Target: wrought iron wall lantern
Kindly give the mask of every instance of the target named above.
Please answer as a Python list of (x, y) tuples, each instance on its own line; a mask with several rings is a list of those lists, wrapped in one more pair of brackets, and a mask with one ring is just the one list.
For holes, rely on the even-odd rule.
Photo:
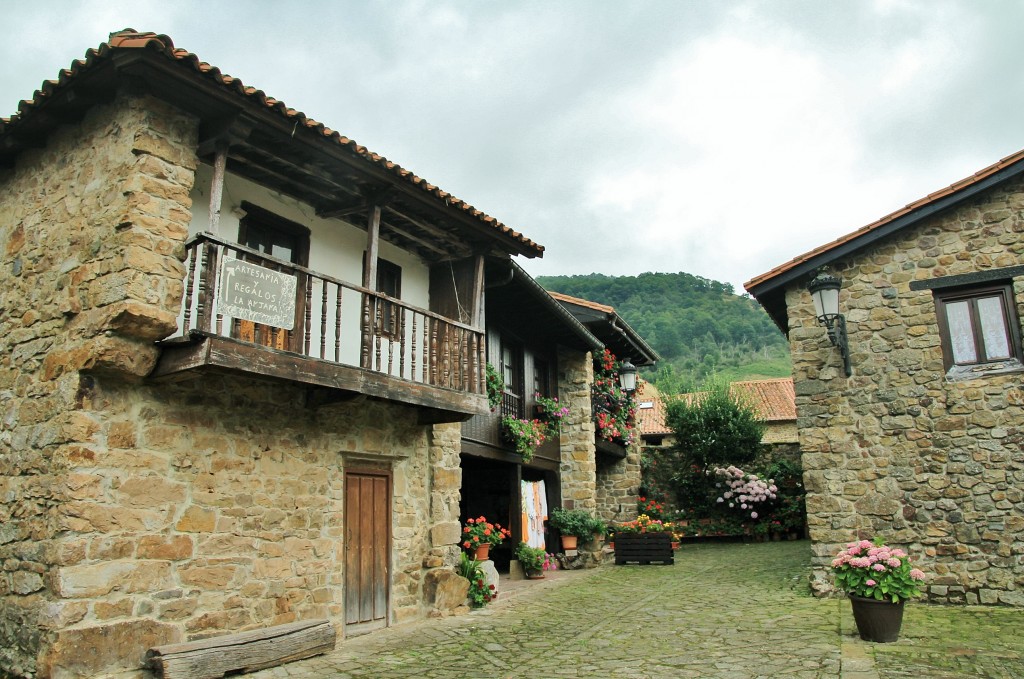
[(839, 311), (839, 293), (841, 286), (841, 281), (839, 277), (821, 272), (806, 286), (812, 297), (818, 322), (825, 326), (831, 344), (839, 349), (844, 362), (845, 375), (850, 378), (852, 371), (845, 317)]
[(629, 358), (625, 358), (622, 362), (619, 368), (619, 377), (620, 385), (627, 394), (631, 394), (636, 391), (637, 381), (637, 367), (630, 362)]

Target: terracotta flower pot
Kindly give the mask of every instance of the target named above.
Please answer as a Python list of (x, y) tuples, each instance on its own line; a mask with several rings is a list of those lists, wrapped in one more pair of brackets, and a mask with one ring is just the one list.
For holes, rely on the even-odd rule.
[(897, 641), (901, 629), (905, 600), (896, 603), (886, 600), (881, 600), (850, 595), (853, 612), (861, 640), (883, 643), (889, 643)]
[(484, 561), (489, 560), (489, 556), (490, 544), (484, 544), (476, 547), (474, 558), (478, 561)]
[(561, 535), (561, 542), (563, 550), (573, 550), (577, 549), (578, 537), (571, 535)]

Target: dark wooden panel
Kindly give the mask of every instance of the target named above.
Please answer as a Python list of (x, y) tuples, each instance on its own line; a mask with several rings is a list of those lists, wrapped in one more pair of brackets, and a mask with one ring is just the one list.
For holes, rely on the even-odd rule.
[(345, 491), (345, 523), (346, 527), (344, 551), (345, 559), (345, 590), (344, 594), (345, 604), (345, 620), (346, 624), (358, 623), (360, 619), (360, 603), (359, 594), (361, 590), (360, 553), (361, 537), (360, 526), (360, 499), (361, 483), (358, 477), (346, 476)]
[(367, 622), (373, 620), (373, 605), (375, 582), (373, 567), (374, 516), (373, 511), (375, 507), (374, 497), (373, 478), (357, 477), (360, 488), (361, 503), (359, 509), (359, 516), (355, 519), (359, 524), (358, 564), (359, 576), (358, 598), (359, 602), (359, 622)]
[(672, 537), (670, 533), (664, 532), (660, 533), (616, 533), (615, 538), (615, 564), (622, 564), (633, 562), (643, 565), (658, 562), (667, 565), (674, 565), (674, 555), (671, 544)]
[(372, 616), (374, 620), (380, 620), (385, 618), (387, 614), (388, 576), (388, 555), (389, 511), (390, 507), (388, 487), (388, 479), (381, 477), (376, 477), (372, 479), (373, 485), (373, 508), (372, 515), (374, 522), (374, 527), (372, 543), (373, 563), (373, 597)]

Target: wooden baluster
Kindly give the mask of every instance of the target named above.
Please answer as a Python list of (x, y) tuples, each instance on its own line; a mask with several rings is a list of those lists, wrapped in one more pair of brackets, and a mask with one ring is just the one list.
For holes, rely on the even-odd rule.
[(366, 293), (360, 293), (363, 297), (363, 301), (361, 329), (360, 367), (366, 369), (370, 369), (370, 351), (372, 332), (370, 310), (370, 295)]
[(486, 393), (486, 372), (485, 368), (486, 362), (486, 348), (485, 335), (478, 333), (474, 333), (478, 340), (477, 345), (477, 393)]
[[(223, 314), (219, 312), (219, 304), (215, 319), (214, 330), (215, 334), (220, 335), (222, 334), (223, 318)], [(223, 249), (223, 256), (227, 257), (230, 253), (228, 249), (217, 246), (218, 250), (217, 249), (218, 254)], [(214, 297), (216, 300), (218, 292), (215, 287), (214, 292)]]
[(322, 291), (321, 327), (320, 332), (320, 351), (319, 358), (325, 359), (326, 345), (327, 313), (328, 305), (328, 286), (326, 280), (321, 281)]
[(387, 317), (384, 322), (386, 329), (389, 334), (388, 337), (389, 341), (387, 345), (388, 353), (387, 369), (386, 374), (391, 375), (393, 367), (393, 361), (395, 346), (395, 339), (394, 334), (397, 318), (394, 304), (387, 304)]
[(429, 341), (428, 337), (429, 333), (430, 318), (424, 315), (423, 326), (422, 359), (422, 372), (423, 370), (422, 381), (425, 383), (429, 383), (429, 368), (428, 353)]
[(451, 347), (450, 333), (451, 327), (448, 323), (444, 323), (442, 342), (442, 365), (441, 386), (450, 387), (451, 367), (451, 359), (450, 355)]
[(342, 308), (342, 299), (343, 289), (340, 284), (335, 283), (336, 295), (336, 307), (335, 330), (335, 362), (340, 364), (340, 340), (341, 330)]
[(411, 380), (415, 381), (417, 377), (416, 373), (417, 359), (416, 353), (417, 351), (417, 320), (418, 314), (414, 311), (412, 314), (411, 341), (411, 346), (410, 355), (411, 359), (410, 378)]
[(207, 249), (209, 243), (203, 242), (198, 245), (201, 252), (197, 255), (200, 257), (200, 289), (197, 302), (197, 328), (204, 329), (208, 328), (205, 318), (206, 308), (208, 301), (208, 265), (209, 255)]
[(460, 347), (461, 367), (459, 383), (459, 388), (464, 391), (471, 391), (472, 388), (468, 381), (467, 377), (469, 370), (469, 360), (467, 336), (465, 329), (459, 329), (460, 339)]
[(382, 354), (381, 350), (382, 344), (381, 334), (383, 309), (380, 298), (375, 298), (375, 309), (373, 330), (373, 334), (375, 338), (375, 353), (374, 368), (377, 372), (381, 372), (382, 362)]
[(406, 340), (406, 310), (404, 306), (399, 308), (400, 329), (399, 350), (400, 351), (399, 358), (399, 377), (405, 379), (405, 362)]
[(438, 385), (438, 354), (437, 331), (438, 320), (432, 318), (430, 322), (431, 328), (430, 351), (430, 385)]
[(300, 277), (303, 281), (303, 285), (305, 289), (304, 335), (303, 354), (307, 356), (311, 356), (310, 352), (311, 332), (310, 333), (311, 319), (312, 289), (312, 281), (310, 276), (301, 273)]
[(201, 324), (204, 331), (209, 332), (213, 326), (214, 307), (217, 293), (219, 246), (207, 243), (204, 255), (204, 268), (208, 269), (205, 273), (206, 284), (205, 289), (206, 298), (204, 307), (204, 311), (201, 315)]
[(467, 390), (471, 393), (479, 393), (478, 388), (478, 373), (479, 367), (476, 361), (477, 353), (477, 336), (475, 332), (471, 331), (467, 331), (468, 335), (468, 340), (467, 359), (469, 362), (467, 378), (468, 382), (466, 386)]
[(189, 264), (187, 272), (187, 283), (184, 298), (184, 312), (182, 328), (182, 334), (187, 335), (190, 328), (192, 299), (193, 293), (198, 246), (194, 246), (189, 252)]

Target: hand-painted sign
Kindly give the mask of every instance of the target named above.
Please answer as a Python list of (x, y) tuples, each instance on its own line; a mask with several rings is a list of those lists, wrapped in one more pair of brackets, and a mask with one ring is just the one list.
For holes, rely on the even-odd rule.
[(294, 326), (295, 303), (297, 284), (297, 277), (241, 260), (225, 257), (222, 262), (220, 277), (220, 296), (218, 302), (218, 313), (223, 315), (289, 330)]

